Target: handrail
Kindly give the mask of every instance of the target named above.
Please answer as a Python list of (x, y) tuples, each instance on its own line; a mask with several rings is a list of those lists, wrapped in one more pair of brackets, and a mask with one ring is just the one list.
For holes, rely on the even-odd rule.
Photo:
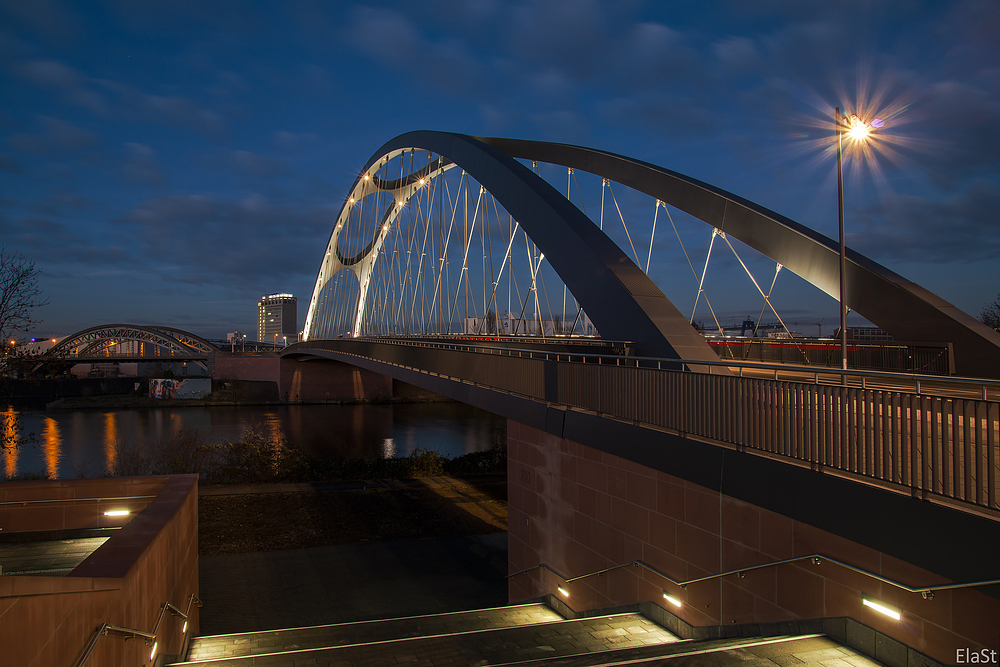
[(147, 645), (151, 642), (155, 642), (159, 627), (166, 611), (169, 609), (172, 615), (181, 618), (186, 622), (190, 614), (191, 606), (196, 602), (200, 608), (203, 602), (193, 592), (188, 599), (187, 609), (183, 612), (169, 601), (165, 601), (161, 606), (159, 615), (152, 633), (116, 625), (105, 622), (97, 629), (88, 643), (80, 659), (76, 662), (74, 667), (81, 667), (86, 663), (101, 637), (111, 633), (125, 635), (126, 639), (141, 637)]
[(841, 377), (876, 378), (900, 380), (905, 379), (917, 383), (917, 392), (921, 382), (955, 385), (976, 385), (1000, 389), (1000, 380), (954, 376), (946, 376), (880, 371), (872, 371), (769, 363), (732, 360), (699, 360), (592, 353), (559, 353), (527, 348), (504, 347), (498, 348), (459, 343), (451, 343), (378, 337), (365, 338), (359, 337), (348, 340), (428, 348), (447, 349), (502, 356), (515, 356), (533, 359), (564, 361), (571, 363), (588, 363), (586, 359), (598, 359), (599, 365), (603, 359), (613, 360), (619, 365), (640, 367), (639, 362), (657, 363), (660, 370), (663, 364), (675, 365), (692, 372), (690, 368), (699, 366), (779, 371), (783, 372), (812, 374), (814, 378), (813, 384), (818, 384), (817, 375), (831, 375)]
[(1000, 584), (1000, 578), (996, 579), (936, 585), (913, 587), (819, 553), (809, 555), (773, 561), (756, 565), (733, 569), (684, 581), (679, 581), (639, 560), (634, 560), (573, 577), (566, 577), (545, 563), (541, 563), (508, 575), (507, 579), (538, 569), (546, 569), (567, 583), (606, 573), (623, 567), (634, 566), (641, 567), (659, 576), (670, 583), (685, 590), (689, 585), (733, 575), (743, 578), (747, 572), (807, 560), (818, 566), (825, 561), (896, 587), (910, 593), (920, 593), (924, 599), (932, 599), (935, 591), (975, 587)]
[(156, 495), (136, 495), (134, 496), (102, 497), (76, 498), (40, 499), (33, 499), (13, 501), (4, 501), (0, 502), (0, 506), (13, 505), (23, 505), (41, 503), (52, 503), (75, 502), (92, 501), (99, 502), (156, 498)]

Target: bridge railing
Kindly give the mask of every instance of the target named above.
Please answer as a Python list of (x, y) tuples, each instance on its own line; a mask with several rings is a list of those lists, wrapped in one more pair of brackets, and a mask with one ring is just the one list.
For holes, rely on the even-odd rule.
[(1000, 382), (858, 371), (843, 372), (774, 365), (696, 362), (586, 353), (573, 354), (398, 339), (319, 341), (306, 344), (471, 382), (507, 392), (665, 429), (679, 434), (844, 475), (924, 497), (933, 496), (1000, 511), (1000, 401)]

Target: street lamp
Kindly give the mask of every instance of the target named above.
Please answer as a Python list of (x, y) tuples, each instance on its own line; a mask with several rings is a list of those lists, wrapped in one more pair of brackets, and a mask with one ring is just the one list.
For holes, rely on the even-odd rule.
[[(845, 133), (856, 142), (862, 143), (866, 142), (874, 131), (884, 125), (884, 121), (876, 118), (869, 124), (864, 121), (856, 114), (846, 117), (841, 116), (840, 107), (836, 107), (835, 114), (835, 123), (837, 134), (838, 211), (839, 217), (839, 237), (840, 325), (840, 335), (842, 370), (847, 370), (847, 347), (846, 320), (847, 312), (846, 289), (846, 252), (844, 222), (843, 164), (843, 137)], [(842, 376), (842, 382), (846, 384), (846, 376)]]

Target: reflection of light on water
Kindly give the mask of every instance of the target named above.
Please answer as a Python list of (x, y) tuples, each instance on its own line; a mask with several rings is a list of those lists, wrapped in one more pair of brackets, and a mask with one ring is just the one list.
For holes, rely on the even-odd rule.
[(3, 413), (4, 421), (3, 427), (4, 431), (4, 442), (6, 446), (4, 448), (5, 472), (7, 476), (12, 476), (17, 473), (17, 468), (19, 437), (17, 426), (17, 419), (18, 415), (10, 406), (7, 412)]
[(106, 466), (106, 470), (110, 471), (114, 470), (114, 466), (117, 456), (117, 448), (120, 444), (118, 438), (118, 431), (115, 412), (105, 413), (104, 438)]
[(58, 423), (56, 420), (50, 417), (45, 417), (42, 434), (43, 440), (42, 444), (46, 462), (47, 471), (50, 478), (55, 480), (59, 475), (59, 460), (61, 455), (62, 441)]
[(384, 459), (393, 458), (396, 454), (396, 445), (393, 438), (385, 438), (382, 443), (382, 454)]

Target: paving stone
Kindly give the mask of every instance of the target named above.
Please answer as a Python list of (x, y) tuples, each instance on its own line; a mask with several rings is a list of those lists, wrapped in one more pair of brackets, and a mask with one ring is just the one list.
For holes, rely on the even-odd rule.
[(313, 627), (255, 633), (201, 637), (194, 640), (188, 654), (188, 661), (219, 657), (221, 650), (227, 656), (258, 655), (272, 652), (280, 645), (285, 650), (297, 650), (382, 641), (412, 637), (429, 636), (558, 620), (563, 618), (544, 605), (535, 604), (476, 611)]

